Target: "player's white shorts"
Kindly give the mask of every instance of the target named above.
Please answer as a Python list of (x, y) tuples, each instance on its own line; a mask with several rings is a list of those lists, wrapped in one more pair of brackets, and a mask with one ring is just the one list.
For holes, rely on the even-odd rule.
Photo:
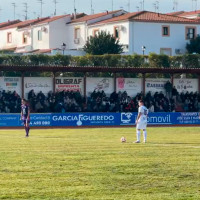
[(137, 124), (136, 129), (146, 129), (147, 125), (147, 121), (139, 121)]

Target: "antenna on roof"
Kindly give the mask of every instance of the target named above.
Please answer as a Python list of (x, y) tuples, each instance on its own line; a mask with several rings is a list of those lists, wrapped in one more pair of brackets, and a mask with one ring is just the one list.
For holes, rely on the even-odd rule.
[(130, 12), (130, 0), (128, 0), (127, 7), (128, 5), (128, 12)]
[(195, 10), (196, 12), (197, 8), (197, 0), (192, 0), (192, 10)]
[(113, 0), (111, 0), (112, 6), (112, 12), (113, 10), (114, 4)]
[(142, 3), (142, 10), (144, 11), (145, 4), (145, 0), (143, 0)]
[(15, 19), (16, 6), (16, 3), (12, 3), (13, 9), (14, 9), (13, 12), (14, 10), (13, 16), (14, 14), (14, 21)]
[(178, 0), (173, 0), (173, 10), (176, 11), (178, 10)]
[(140, 6), (140, 10), (143, 10), (143, 2), (141, 1), (139, 2)]
[(57, 0), (53, 0), (53, 2), (55, 6), (54, 16), (56, 16), (57, 12), (57, 7), (58, 1)]
[(94, 14), (93, 4), (93, 0), (91, 0), (91, 14)]
[(139, 12), (140, 11), (140, 7), (138, 6), (136, 6), (137, 11)]
[(156, 10), (154, 11), (159, 13), (159, 1), (156, 1), (153, 5), (155, 9)]
[(74, 13), (76, 19), (76, 1), (74, 0)]
[(33, 16), (35, 20), (36, 19), (37, 13), (35, 12), (33, 12)]
[(1, 15), (2, 8), (0, 6), (0, 13)]
[(24, 16), (26, 21), (28, 18), (28, 4), (27, 3), (23, 3), (25, 10), (24, 9), (25, 14)]
[(42, 18), (43, 7), (44, 1), (42, 0), (38, 0), (38, 3), (42, 4), (41, 5), (41, 13), (40, 17)]

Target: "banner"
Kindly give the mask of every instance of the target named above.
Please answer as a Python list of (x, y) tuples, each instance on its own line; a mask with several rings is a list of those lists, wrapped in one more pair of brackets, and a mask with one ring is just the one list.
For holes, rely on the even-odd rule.
[[(19, 127), (24, 125), (22, 120), (20, 120), (20, 114), (0, 114), (0, 127)], [(30, 117), (30, 126), (47, 126), (51, 126), (51, 114), (31, 114)]]
[[(34, 127), (34, 126), (39, 127), (43, 126), (54, 127), (73, 127), (96, 126), (131, 126), (135, 127), (135, 122), (137, 117), (137, 113), (66, 113), (60, 114), (31, 114), (31, 121), (30, 125)], [(184, 113), (149, 113), (148, 118), (148, 125), (200, 125), (200, 113), (196, 112), (192, 113), (188, 113), (182, 112)], [(23, 126), (23, 122), (20, 119), (20, 114), (0, 114), (0, 127), (18, 127)]]
[(25, 97), (27, 98), (28, 93), (33, 89), (36, 94), (40, 92), (41, 90), (45, 95), (49, 93), (47, 92), (53, 91), (53, 79), (50, 77), (25, 77), (24, 80), (24, 89)]
[(21, 97), (22, 93), (21, 86), (22, 86), (21, 79), (21, 77), (0, 77), (0, 88), (1, 92), (2, 90), (14, 92), (15, 90)]
[(198, 92), (198, 79), (174, 79), (174, 85), (179, 93), (194, 92)]
[(121, 91), (122, 92), (126, 91), (128, 95), (132, 97), (138, 95), (136, 94), (141, 93), (142, 89), (142, 79), (138, 78), (117, 78), (116, 80), (117, 92)]
[(154, 94), (156, 92), (161, 93), (159, 92), (163, 92), (165, 94), (166, 92), (164, 87), (167, 81), (170, 81), (170, 79), (151, 79), (147, 78), (145, 81), (145, 91), (146, 93), (151, 92), (151, 94)]
[(114, 92), (114, 79), (112, 78), (89, 78), (89, 76), (86, 80), (86, 85), (87, 91), (86, 89), (87, 95), (90, 95), (94, 90), (99, 91), (103, 91), (107, 94), (112, 94), (110, 93)]
[(80, 77), (81, 78), (71, 77), (57, 77), (55, 80), (56, 84), (55, 86), (56, 92), (63, 91), (79, 91), (83, 96), (84, 92), (84, 79)]

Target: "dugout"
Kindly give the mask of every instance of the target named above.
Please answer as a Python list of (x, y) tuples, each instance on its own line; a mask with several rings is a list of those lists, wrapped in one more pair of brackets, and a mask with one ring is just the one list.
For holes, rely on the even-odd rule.
[(198, 78), (198, 91), (200, 94), (200, 69), (198, 68), (183, 68), (185, 67), (179, 68), (155, 68), (147, 67), (149, 68), (143, 67), (138, 68), (130, 67), (120, 67), (90, 66), (83, 66), (85, 67), (77, 66), (44, 66), (26, 65), (22, 65), (18, 66), (16, 65), (9, 66), (11, 65), (0, 65), (0, 71), (3, 72), (20, 72), (21, 76), (21, 83), (22, 99), (24, 96), (24, 83), (25, 73), (30, 72), (49, 72), (52, 74), (53, 80), (52, 78), (53, 84), (52, 82), (53, 88), (53, 92), (55, 92), (55, 86), (56, 74), (58, 73), (75, 72), (79, 73), (79, 72), (84, 74), (83, 84), (84, 86), (84, 95), (86, 98), (86, 87), (87, 87), (86, 83), (87, 73), (111, 73), (113, 74), (114, 82), (114, 91), (116, 91), (116, 81), (117, 75), (121, 73), (134, 74), (142, 74), (142, 92), (145, 93), (145, 84), (146, 74), (170, 74), (172, 86), (174, 82), (174, 76), (177, 74), (189, 74), (196, 75)]

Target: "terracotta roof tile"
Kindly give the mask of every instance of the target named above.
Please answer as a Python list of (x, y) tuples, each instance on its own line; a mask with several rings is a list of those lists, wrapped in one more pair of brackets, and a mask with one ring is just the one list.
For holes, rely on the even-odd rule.
[(86, 22), (90, 20), (104, 16), (111, 14), (114, 14), (120, 11), (121, 10), (115, 10), (117, 11), (107, 12), (99, 13), (91, 15), (87, 15), (83, 17), (76, 19), (72, 20), (71, 23)]
[(39, 19), (35, 19), (23, 21), (18, 23), (14, 24), (1, 28), (0, 29), (1, 30), (5, 29), (18, 28), (22, 28), (30, 25), (43, 20), (48, 19), (46, 18), (37, 18)]
[(59, 16), (49, 17), (44, 20), (40, 21), (41, 22), (37, 22), (34, 24), (39, 24), (52, 22), (65, 17), (67, 16), (71, 16), (69, 15), (61, 15)]
[(178, 16), (179, 15), (185, 13), (185, 11), (175, 11), (177, 12), (165, 13), (168, 15)]
[(9, 21), (0, 23), (0, 28), (1, 28), (15, 24), (21, 22), (20, 20), (12, 20), (14, 21)]
[(185, 12), (177, 15), (182, 17), (186, 16), (192, 15), (196, 15), (200, 14), (200, 10), (196, 10), (196, 11)]
[(128, 13), (117, 17), (92, 24), (92, 25), (97, 24), (103, 24), (113, 22), (129, 20), (130, 21), (134, 21), (151, 22), (155, 22), (160, 23), (158, 22), (171, 23), (191, 23), (196, 24), (194, 23), (199, 23), (197, 20), (189, 19), (181, 17), (164, 14), (157, 13), (146, 11), (142, 11), (140, 12)]

